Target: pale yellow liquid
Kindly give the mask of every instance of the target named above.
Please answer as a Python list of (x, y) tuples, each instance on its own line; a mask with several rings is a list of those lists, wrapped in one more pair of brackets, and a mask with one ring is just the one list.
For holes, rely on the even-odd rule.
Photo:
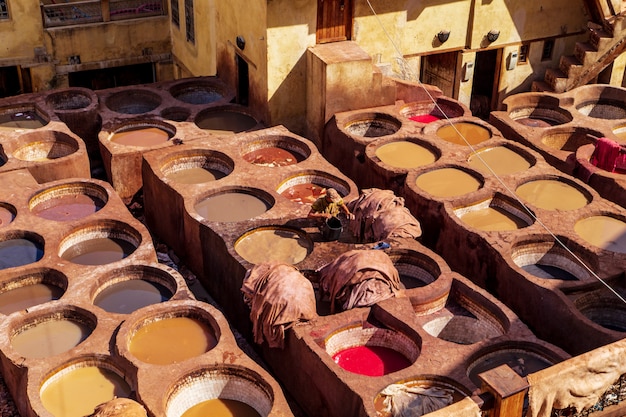
[(475, 145), (491, 138), (491, 132), (486, 128), (476, 124), (465, 122), (459, 122), (452, 125), (447, 125), (437, 130), (436, 135), (449, 142), (459, 145), (467, 146), (470, 145)]
[(184, 412), (180, 417), (260, 417), (259, 413), (252, 407), (240, 401), (225, 399), (212, 399), (204, 401), (193, 406)]
[(215, 335), (211, 328), (206, 324), (188, 317), (176, 317), (154, 321), (140, 328), (132, 337), (129, 348), (131, 354), (141, 361), (146, 363), (162, 365), (177, 363), (201, 355), (214, 347), (217, 343)]
[(188, 184), (196, 184), (214, 181), (223, 177), (225, 175), (217, 171), (213, 171), (200, 167), (191, 167), (193, 168), (184, 169), (172, 172), (166, 175), (167, 179), (178, 182)]
[(493, 173), (497, 175), (504, 175), (522, 172), (530, 168), (530, 163), (519, 154), (508, 148), (503, 146), (498, 146), (481, 150), (471, 155), (468, 160), (469, 166), (486, 175)]
[(416, 185), (420, 188), (437, 197), (452, 197), (466, 194), (480, 189), (480, 183), (476, 178), (461, 170), (454, 168), (443, 168), (422, 174), (416, 180)]
[(516, 230), (526, 225), (521, 220), (517, 219), (509, 213), (501, 209), (492, 207), (488, 207), (484, 209), (469, 211), (461, 216), (460, 217), (463, 222), (472, 227), (485, 231), (505, 231)]
[(252, 264), (257, 264), (273, 260), (283, 262), (290, 264), (295, 264), (305, 259), (308, 254), (309, 249), (309, 245), (308, 241), (296, 233), (285, 230), (260, 230), (250, 234), (242, 239), (236, 244), (235, 249), (239, 255)]
[(626, 223), (620, 220), (607, 216), (594, 216), (578, 221), (575, 225), (574, 229), (579, 236), (591, 244), (595, 246), (609, 251), (621, 253), (626, 253)]
[(516, 194), (524, 200), (538, 207), (548, 210), (565, 210), (563, 211), (574, 210), (583, 207), (589, 203), (584, 194), (575, 188), (565, 183), (555, 180), (536, 180), (524, 184), (516, 189)]
[(57, 378), (42, 389), (41, 400), (44, 407), (55, 417), (81, 417), (89, 415), (94, 412), (95, 407), (116, 397), (129, 397), (130, 389), (127, 383), (117, 374), (109, 370), (93, 366), (76, 368)]
[(434, 154), (429, 150), (424, 147), (414, 143), (406, 141), (399, 141), (385, 144), (376, 149), (375, 154), (384, 163), (393, 167), (400, 168), (414, 168), (433, 163), (436, 159)]
[(50, 357), (68, 351), (83, 341), (89, 334), (89, 330), (87, 326), (70, 320), (50, 320), (40, 323), (23, 331), (12, 338), (11, 343), (14, 350), (27, 358), (39, 358)]

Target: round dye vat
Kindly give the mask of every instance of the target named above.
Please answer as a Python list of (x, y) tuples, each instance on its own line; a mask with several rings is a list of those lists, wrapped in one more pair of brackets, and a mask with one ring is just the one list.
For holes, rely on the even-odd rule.
[(484, 174), (489, 174), (494, 173), (497, 175), (506, 175), (525, 171), (529, 169), (531, 165), (523, 156), (504, 146), (499, 146), (490, 148), (483, 149), (469, 156), (468, 161), (470, 167)]
[(92, 330), (87, 325), (68, 319), (53, 319), (41, 322), (22, 331), (16, 335), (11, 340), (11, 345), (15, 351), (26, 358), (44, 358), (54, 356), (67, 351), (75, 347), (88, 337)]
[(93, 304), (111, 313), (129, 314), (140, 308), (150, 305), (157, 304), (170, 299), (172, 295), (171, 291), (159, 283), (138, 279), (131, 279), (114, 284), (101, 291), (94, 299)]
[(298, 263), (305, 259), (312, 247), (311, 242), (299, 234), (293, 231), (282, 229), (261, 229), (248, 234), (235, 244), (235, 249), (238, 254), (247, 261), (253, 264), (257, 264), (270, 261), (277, 261), (292, 264)]
[(243, 113), (231, 111), (222, 111), (220, 112), (213, 112), (199, 118), (196, 122), (197, 126), (212, 133), (221, 134), (231, 134), (243, 132), (251, 129), (257, 125), (257, 121), (252, 117)]
[(250, 152), (244, 155), (243, 159), (250, 163), (260, 166), (281, 167), (295, 164), (303, 160), (302, 156), (296, 153), (283, 148), (277, 147), (267, 147), (258, 149)]
[(30, 129), (34, 129), (42, 127), (45, 125), (45, 121), (34, 111), (22, 111), (24, 112), (19, 112), (0, 115), (0, 130)]
[(293, 202), (303, 204), (311, 204), (317, 200), (321, 195), (325, 194), (326, 190), (326, 187), (309, 182), (309, 183), (296, 184), (283, 190), (280, 194)]
[(115, 143), (128, 146), (149, 147), (161, 144), (167, 142), (170, 138), (170, 134), (166, 131), (162, 129), (154, 127), (146, 127), (144, 128), (135, 128), (116, 132), (111, 136), (110, 140)]
[(390, 348), (378, 346), (358, 346), (343, 350), (333, 355), (333, 360), (342, 368), (353, 373), (369, 376), (380, 376), (401, 370), (411, 365), (410, 361), (400, 353)]
[(384, 163), (393, 167), (400, 168), (415, 168), (432, 163), (436, 160), (435, 154), (426, 148), (415, 143), (407, 141), (398, 141), (385, 144), (377, 148), (375, 152), (376, 156)]
[(81, 417), (93, 414), (96, 407), (101, 404), (116, 398), (128, 398), (132, 390), (120, 375), (108, 369), (95, 366), (76, 367), (68, 371), (63, 370), (43, 384), (40, 395), (43, 406), (55, 417)]
[(214, 181), (222, 178), (226, 176), (226, 174), (216, 169), (211, 169), (200, 167), (189, 167), (191, 168), (182, 169), (170, 172), (165, 176), (167, 179), (184, 184), (199, 184)]
[(416, 181), (416, 185), (420, 188), (437, 197), (453, 197), (462, 195), (476, 191), (481, 187), (480, 181), (473, 176), (462, 170), (454, 168), (443, 168), (425, 173), (417, 177)]
[(64, 259), (76, 264), (85, 265), (103, 265), (118, 261), (125, 258), (129, 255), (133, 253), (136, 247), (130, 243), (122, 239), (114, 238), (95, 238), (79, 242), (69, 247), (61, 256)]
[(0, 204), (0, 227), (6, 226), (7, 225), (13, 221), (15, 217), (15, 211), (10, 208), (10, 207)]
[(180, 417), (204, 417), (208, 416), (215, 417), (260, 417), (260, 415), (254, 408), (247, 404), (240, 401), (216, 398), (204, 401), (197, 404), (186, 410)]
[(493, 207), (489, 206), (482, 209), (478, 209), (470, 210), (459, 216), (462, 221), (469, 226), (485, 231), (507, 231), (516, 230), (527, 226), (527, 224), (509, 212), (499, 207)]
[(0, 313), (8, 315), (14, 312), (26, 309), (33, 306), (45, 303), (49, 301), (56, 300), (62, 296), (64, 291), (60, 288), (56, 286), (44, 283), (35, 283), (37, 284), (26, 285), (15, 288), (11, 290), (0, 293)]
[(626, 222), (609, 216), (593, 216), (581, 220), (576, 223), (574, 227), (575, 232), (583, 239), (594, 246), (610, 251), (620, 253), (626, 253)]
[(503, 350), (489, 354), (478, 360), (472, 365), (468, 375), (470, 379), (476, 386), (480, 387), (483, 383), (478, 376), (481, 373), (505, 364), (507, 365), (520, 376), (524, 377), (531, 373), (537, 372), (553, 365), (552, 363), (536, 354), (515, 350)]
[(154, 321), (147, 324), (138, 329), (132, 337), (129, 347), (130, 353), (139, 360), (146, 363), (161, 365), (174, 364), (204, 354), (217, 345), (217, 340), (214, 332), (208, 325), (192, 318), (184, 317), (174, 317)]
[(559, 268), (555, 266), (542, 264), (531, 264), (523, 266), (522, 265), (522, 269), (528, 273), (539, 278), (548, 279), (554, 279), (571, 281), (572, 280), (578, 280), (578, 278), (569, 272), (563, 269)]
[(32, 211), (36, 215), (46, 219), (58, 221), (71, 221), (81, 219), (100, 210), (106, 204), (102, 200), (96, 197), (85, 194), (72, 194), (70, 195), (62, 195), (45, 201), (35, 206)]
[(0, 270), (30, 264), (36, 262), (42, 258), (43, 254), (43, 250), (42, 246), (30, 240), (22, 238), (12, 239), (0, 242)]
[(260, 215), (266, 212), (269, 208), (268, 204), (260, 198), (251, 194), (243, 192), (228, 192), (208, 197), (195, 205), (195, 209), (200, 216), (207, 220), (212, 221), (232, 222), (246, 220)]
[(465, 146), (478, 144), (491, 138), (491, 132), (487, 128), (473, 123), (465, 122), (459, 122), (452, 125), (447, 125), (437, 130), (437, 136), (448, 142)]
[(410, 120), (421, 123), (425, 123), (426, 124), (434, 122), (438, 120), (440, 120), (440, 118), (431, 114), (424, 114), (420, 115), (416, 115), (409, 117)]
[(515, 119), (516, 122), (526, 126), (540, 128), (550, 127), (557, 124), (561, 124), (548, 119), (545, 119), (533, 117), (525, 117), (523, 118)]
[(524, 200), (538, 207), (548, 210), (561, 210), (565, 211), (578, 209), (583, 207), (589, 203), (588, 199), (581, 191), (570, 185), (558, 180), (536, 180), (521, 185), (516, 190), (516, 194)]

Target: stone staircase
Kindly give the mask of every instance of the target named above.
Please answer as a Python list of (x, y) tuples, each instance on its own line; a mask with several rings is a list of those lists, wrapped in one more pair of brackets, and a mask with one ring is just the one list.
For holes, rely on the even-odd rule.
[(558, 68), (547, 68), (543, 81), (533, 81), (531, 91), (541, 92), (543, 91), (561, 93), (591, 82), (626, 49), (626, 16), (620, 15), (606, 21), (604, 25), (593, 25), (589, 29), (589, 39), (584, 42), (577, 42), (574, 49), (574, 54), (561, 57)]

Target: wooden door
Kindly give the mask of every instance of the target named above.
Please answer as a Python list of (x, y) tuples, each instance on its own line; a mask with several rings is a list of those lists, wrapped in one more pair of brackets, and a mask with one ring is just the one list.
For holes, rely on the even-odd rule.
[(350, 0), (318, 0), (317, 31), (316, 29), (317, 43), (323, 43), (343, 41), (351, 39), (352, 4)]
[(435, 86), (441, 89), (444, 95), (448, 97), (454, 98), (455, 90), (456, 69), (458, 56), (458, 52), (450, 52), (446, 53), (429, 55), (422, 58), (421, 73), (421, 82)]

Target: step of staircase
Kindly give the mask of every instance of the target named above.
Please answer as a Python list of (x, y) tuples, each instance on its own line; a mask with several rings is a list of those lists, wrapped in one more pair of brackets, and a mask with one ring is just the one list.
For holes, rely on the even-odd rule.
[(573, 55), (566, 56), (561, 56), (559, 64), (559, 68), (568, 78), (575, 77), (581, 74), (584, 68), (581, 62)]
[(597, 50), (603, 50), (608, 47), (613, 41), (613, 33), (609, 32), (605, 30), (590, 30), (589, 41), (593, 48)]
[(548, 83), (543, 80), (538, 80), (540, 81), (533, 81), (531, 85), (531, 91), (534, 92), (555, 92), (552, 88)]
[(554, 92), (558, 93), (565, 92), (567, 87), (567, 83), (568, 79), (566, 74), (559, 69), (547, 68), (544, 78), (547, 84), (551, 87)]
[(576, 42), (574, 50), (574, 55), (579, 62), (584, 66), (589, 65), (597, 61), (598, 54), (598, 50), (593, 47), (589, 42)]

